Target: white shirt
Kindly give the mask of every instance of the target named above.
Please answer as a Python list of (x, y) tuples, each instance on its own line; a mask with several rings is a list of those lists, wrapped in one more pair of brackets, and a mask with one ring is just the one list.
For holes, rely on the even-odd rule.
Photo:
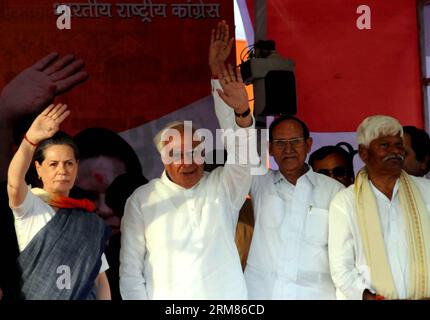
[[(239, 211), (246, 198), (251, 183), (250, 168), (249, 164), (238, 164), (237, 158), (233, 165), (228, 163), (223, 167), (215, 169), (211, 174), (206, 173), (198, 183), (190, 189), (186, 189), (172, 182), (164, 172), (160, 179), (155, 179), (137, 189), (127, 201), (121, 228), (122, 233), (120, 259), (120, 288), (123, 299), (247, 299), (247, 292), (239, 256), (235, 243), (235, 233)], [(247, 148), (252, 138), (256, 142), (255, 131), (246, 129), (246, 139), (238, 141), (238, 149)], [(228, 157), (234, 154), (235, 145), (227, 145)], [(242, 152), (235, 152), (236, 158)]]
[[(367, 264), (356, 215), (354, 184), (338, 194), (334, 199), (330, 207), (329, 230), (329, 249), (331, 273), (337, 289), (336, 295), (340, 299), (362, 299), (363, 290), (368, 289), (374, 293), (371, 280), (370, 270)], [(406, 228), (398, 194), (399, 182), (397, 181), (393, 190), (393, 195), (391, 201), (371, 183), (370, 184), (376, 199), (383, 237), (388, 261), (391, 268), (394, 284), (400, 299), (406, 298), (408, 286), (408, 251), (406, 235)], [(417, 185), (429, 213), (430, 211), (430, 181), (423, 178), (410, 176)]]
[[(15, 208), (11, 208), (14, 214), (15, 220), (15, 228), (20, 252), (22, 252), (34, 237), (54, 216), (55, 212), (51, 206), (46, 203), (37, 196), (32, 193), (30, 187), (22, 204)], [(104, 254), (102, 256), (102, 264), (100, 269), (100, 273), (106, 271), (109, 267), (108, 263)]]
[(327, 247), (328, 237), (328, 210), (330, 201), (338, 191), (345, 187), (333, 179), (314, 172), (310, 167), (306, 174), (299, 178), (295, 186), (289, 182), (280, 172), (271, 170), (264, 176), (253, 176), (251, 194), (254, 208), (255, 220), (254, 232), (245, 272), (248, 294), (251, 299), (335, 299), (335, 288), (330, 276)]

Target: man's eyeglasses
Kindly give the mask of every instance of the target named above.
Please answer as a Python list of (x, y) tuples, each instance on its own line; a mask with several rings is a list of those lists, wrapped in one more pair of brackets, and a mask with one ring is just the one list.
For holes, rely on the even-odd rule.
[(189, 159), (193, 159), (194, 155), (194, 149), (193, 151), (185, 152), (184, 153), (180, 152), (175, 152), (171, 153), (171, 154), (173, 161), (178, 162), (184, 160), (185, 158)]
[(345, 167), (339, 166), (332, 169), (333, 170), (325, 169), (321, 169), (317, 171), (318, 173), (323, 174), (327, 176), (332, 177), (342, 178), (347, 176), (347, 170)]
[(198, 150), (194, 149), (194, 150), (186, 152), (176, 152), (170, 153), (169, 158), (170, 156), (172, 161), (173, 159), (173, 163), (177, 163), (175, 164), (181, 163), (190, 164), (194, 162), (198, 164), (202, 164), (204, 161), (204, 155), (201, 154), (203, 150)]
[(297, 147), (302, 146), (305, 140), (305, 138), (301, 137), (300, 138), (284, 139), (274, 139), (272, 142), (273, 145), (278, 148), (285, 148), (288, 144), (293, 148)]

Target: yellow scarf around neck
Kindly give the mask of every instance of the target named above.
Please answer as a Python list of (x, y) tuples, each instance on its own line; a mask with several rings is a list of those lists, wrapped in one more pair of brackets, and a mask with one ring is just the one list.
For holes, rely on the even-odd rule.
[[(418, 299), (430, 297), (429, 270), (430, 264), (430, 218), (420, 192), (408, 174), (402, 171), (399, 183), (399, 197), (407, 232), (409, 281), (407, 299)], [(387, 256), (380, 223), (376, 199), (369, 182), (367, 171), (363, 169), (358, 173), (354, 188), (359, 228), (367, 262), (370, 269), (372, 286), (378, 294), (383, 296), (387, 299), (398, 299), (398, 294), (395, 287), (390, 265)]]

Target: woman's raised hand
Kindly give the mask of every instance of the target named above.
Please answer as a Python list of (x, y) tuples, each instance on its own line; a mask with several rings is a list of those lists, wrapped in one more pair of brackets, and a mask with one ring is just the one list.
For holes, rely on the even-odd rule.
[(67, 105), (61, 103), (56, 105), (52, 104), (43, 111), (33, 122), (26, 135), (26, 138), (32, 142), (32, 143), (37, 144), (43, 140), (47, 139), (53, 136), (59, 129), (60, 125), (67, 117), (71, 113), (67, 109)]

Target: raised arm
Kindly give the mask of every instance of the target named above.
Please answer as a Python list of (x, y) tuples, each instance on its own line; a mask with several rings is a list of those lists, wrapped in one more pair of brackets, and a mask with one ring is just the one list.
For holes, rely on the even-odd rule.
[(232, 46), (235, 38), (229, 38), (229, 27), (224, 20), (218, 23), (216, 28), (212, 30), (209, 49), (209, 66), (211, 71), (212, 81), (211, 79), (212, 89), (215, 105), (215, 112), (221, 128), (226, 129), (231, 128), (236, 124), (230, 107), (227, 106), (219, 96), (217, 90), (221, 88), (218, 78), (220, 74), (223, 74), (226, 69), (225, 64), (228, 57), (231, 53)]
[(67, 106), (62, 104), (57, 104), (56, 106), (51, 105), (47, 108), (35, 119), (9, 165), (7, 188), (9, 199), (9, 205), (13, 208), (19, 206), (24, 200), (28, 189), (25, 180), (25, 176), (30, 166), (36, 146), (42, 141), (53, 136), (58, 130), (61, 123), (71, 112), (67, 110)]
[(241, 76), (240, 69), (236, 67), (236, 74), (233, 69), (233, 68), (230, 64), (223, 72), (219, 74), (219, 81), (222, 88), (216, 90), (219, 96), (226, 105), (231, 108), (230, 112), (231, 116), (235, 115), (236, 124), (240, 127), (244, 128), (249, 127), (253, 124), (253, 120), (249, 105), (249, 99)]
[(20, 73), (9, 83), (5, 86), (0, 95), (0, 141), (3, 141), (0, 145), (0, 180), (6, 179), (6, 168), (12, 156), (12, 144), (13, 146), (12, 131), (15, 123), (24, 115), (38, 113), (44, 108), (51, 104), (54, 98), (70, 90), (75, 86), (83, 82), (88, 78), (88, 74), (83, 70), (84, 64), (83, 60), (76, 60), (73, 55), (67, 55), (59, 59), (58, 53), (51, 53), (40, 60), (32, 66), (24, 70)]
[[(242, 205), (250, 189), (251, 183), (251, 167), (259, 165), (259, 157), (256, 148), (257, 137), (254, 128), (254, 120), (249, 108), (248, 96), (238, 68), (235, 73), (232, 66), (230, 64), (227, 69), (221, 74), (219, 74), (219, 83), (221, 87), (217, 92), (219, 98), (224, 108), (228, 108), (229, 119), (236, 119), (225, 122), (223, 129), (231, 129), (224, 132), (227, 134), (227, 142), (226, 146), (227, 152), (227, 162), (222, 171), (221, 176), (224, 187), (233, 206), (238, 210)], [(228, 135), (237, 137), (232, 139)], [(217, 101), (214, 106), (217, 107)]]
[(219, 22), (216, 29), (212, 29), (209, 51), (209, 65), (211, 72), (213, 78), (217, 78), (219, 74), (225, 70), (225, 63), (231, 52), (232, 47), (234, 42), (234, 38), (229, 38), (229, 27), (224, 20)]

